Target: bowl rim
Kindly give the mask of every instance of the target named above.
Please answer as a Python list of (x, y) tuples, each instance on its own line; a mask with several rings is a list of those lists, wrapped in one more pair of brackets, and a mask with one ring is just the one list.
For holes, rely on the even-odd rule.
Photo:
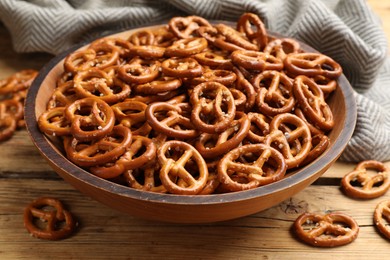
[[(27, 131), (32, 141), (39, 151), (46, 156), (46, 160), (48, 160), (56, 166), (79, 180), (97, 188), (105, 191), (134, 199), (158, 203), (175, 204), (197, 205), (229, 203), (238, 202), (272, 194), (281, 191), (286, 188), (303, 182), (312, 176), (314, 172), (318, 172), (318, 165), (328, 165), (336, 161), (347, 145), (353, 134), (356, 123), (357, 115), (357, 109), (354, 92), (352, 87), (343, 73), (338, 80), (340, 89), (345, 101), (345, 121), (337, 140), (347, 140), (345, 143), (333, 142), (326, 152), (334, 156), (330, 157), (324, 153), (317, 158), (315, 164), (310, 164), (299, 170), (299, 172), (287, 174), (282, 180), (252, 189), (242, 191), (227, 193), (204, 195), (182, 195), (158, 193), (134, 189), (99, 177), (94, 175), (74, 164), (63, 155), (58, 153), (52, 146), (49, 139), (39, 130), (35, 113), (36, 103), (36, 96), (42, 83), (51, 70), (70, 53), (90, 43), (93, 39), (91, 41), (78, 43), (64, 51), (54, 57), (40, 69), (39, 73), (31, 85), (28, 91), (25, 102), (25, 118)], [(151, 24), (136, 26), (111, 32), (95, 38), (108, 37), (131, 30), (148, 27), (162, 25), (162, 23)], [(314, 52), (319, 52), (303, 42), (299, 41), (304, 48)], [(279, 37), (281, 34), (268, 31), (268, 33)], [(221, 22), (232, 23), (228, 21), (210, 21), (213, 23)]]

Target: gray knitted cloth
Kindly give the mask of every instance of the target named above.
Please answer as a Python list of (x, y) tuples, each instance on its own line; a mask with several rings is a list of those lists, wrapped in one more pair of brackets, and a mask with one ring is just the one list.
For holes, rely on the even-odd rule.
[(356, 92), (357, 109), (358, 117), (355, 131), (341, 157), (343, 161), (355, 162), (368, 159), (374, 159), (384, 161), (390, 160), (390, 61), (387, 51), (387, 43), (378, 18), (370, 9), (365, 0), (226, 0), (108, 0), (0, 0), (0, 19), (9, 30), (12, 36), (14, 49), (18, 52), (35, 52), (40, 51), (57, 54), (76, 43), (112, 30), (116, 30), (165, 21), (174, 16), (197, 15), (210, 19), (235, 21), (244, 12), (253, 12), (260, 16), (268, 29), (303, 41), (339, 62), (342, 66), (345, 74)]

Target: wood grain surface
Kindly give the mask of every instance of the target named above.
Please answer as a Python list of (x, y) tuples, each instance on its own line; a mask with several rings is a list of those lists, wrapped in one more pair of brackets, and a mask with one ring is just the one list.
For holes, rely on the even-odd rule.
[[(0, 144), (0, 259), (297, 259), (388, 259), (390, 251), (390, 241), (381, 236), (376, 230), (373, 224), (373, 212), (376, 204), (385, 199), (390, 199), (390, 191), (384, 196), (376, 199), (365, 201), (351, 199), (345, 196), (340, 189), (340, 178), (353, 169), (355, 165), (338, 162), (334, 165), (316, 182), (293, 197), (272, 208), (250, 216), (234, 220), (210, 224), (193, 225), (160, 223), (138, 219), (111, 209), (85, 196), (61, 179), (47, 164), (33, 145), (26, 131), (21, 129), (10, 140)], [(357, 239), (349, 245), (328, 249), (312, 247), (302, 243), (296, 238), (291, 230), (292, 222), (304, 211), (309, 211), (323, 213), (337, 211), (352, 215), (360, 226), (360, 231)], [(36, 239), (30, 236), (23, 225), (23, 210), (30, 201), (40, 196), (51, 196), (61, 199), (78, 220), (77, 232), (70, 238), (56, 242)], [(10, 35), (0, 23), (0, 79), (21, 69), (30, 68), (40, 69), (52, 56), (45, 54), (16, 54), (12, 49)], [(376, 0), (368, 0), (369, 4), (382, 19), (385, 32), (390, 40), (390, 1)]]

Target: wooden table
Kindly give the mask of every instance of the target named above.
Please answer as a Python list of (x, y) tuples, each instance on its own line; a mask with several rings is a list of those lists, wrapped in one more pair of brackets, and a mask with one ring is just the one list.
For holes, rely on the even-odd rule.
[[(123, 259), (166, 258), (182, 259), (186, 258), (207, 259), (278, 259), (306, 258), (327, 259), (332, 257), (354, 259), (388, 259), (390, 251), (390, 243), (378, 233), (373, 225), (373, 211), (377, 202), (390, 198), (390, 191), (384, 197), (367, 201), (354, 200), (344, 196), (339, 187), (341, 177), (352, 169), (355, 165), (338, 162), (333, 166), (315, 183), (279, 205), (254, 215), (235, 220), (212, 224), (192, 225), (159, 223), (134, 218), (111, 209), (85, 196), (61, 179), (46, 163), (32, 144), (25, 130), (17, 131), (11, 140), (0, 144), (0, 259)], [(354, 217), (360, 226), (359, 236), (352, 244), (330, 249), (313, 248), (298, 241), (290, 230), (294, 220), (305, 210), (320, 212), (341, 211)], [(24, 208), (31, 200), (41, 196), (50, 196), (60, 198), (78, 219), (79, 224), (77, 232), (71, 238), (55, 242), (37, 239), (30, 236), (24, 227), (22, 218)], [(0, 78), (4, 78), (12, 73), (25, 68), (39, 68), (50, 59), (51, 55), (39, 54), (17, 54), (12, 51), (10, 36), (4, 27), (0, 24)], [(387, 35), (390, 36), (390, 3), (382, 0), (370, 0), (371, 7), (381, 15)]]

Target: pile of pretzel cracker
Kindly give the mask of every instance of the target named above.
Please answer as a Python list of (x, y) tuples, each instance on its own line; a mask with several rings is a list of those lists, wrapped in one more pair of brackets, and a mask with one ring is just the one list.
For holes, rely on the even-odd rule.
[(69, 54), (64, 61), (64, 73), (58, 78), (56, 87), (44, 113), (39, 118), (39, 127), (46, 135), (61, 137), (68, 159), (97, 176), (141, 190), (187, 195), (206, 194), (247, 190), (282, 179), (287, 171), (308, 164), (325, 150), (330, 142), (327, 134), (334, 126), (333, 114), (325, 99), (337, 86), (337, 78), (343, 73), (340, 65), (329, 57), (319, 53), (306, 53), (301, 48), (299, 42), (289, 38), (276, 38), (268, 34), (260, 18), (253, 13), (245, 13), (239, 19), (235, 28), (225, 24), (212, 25), (206, 20), (197, 16), (173, 17), (167, 25), (136, 30), (127, 39), (116, 37), (100, 38), (83, 48)]
[(24, 101), (26, 97), (27, 91), (33, 81), (37, 75), (38, 71), (31, 69), (27, 69), (16, 72), (8, 77), (0, 80), (0, 142), (5, 141), (11, 138), (16, 130), (25, 127), (24, 114)]

